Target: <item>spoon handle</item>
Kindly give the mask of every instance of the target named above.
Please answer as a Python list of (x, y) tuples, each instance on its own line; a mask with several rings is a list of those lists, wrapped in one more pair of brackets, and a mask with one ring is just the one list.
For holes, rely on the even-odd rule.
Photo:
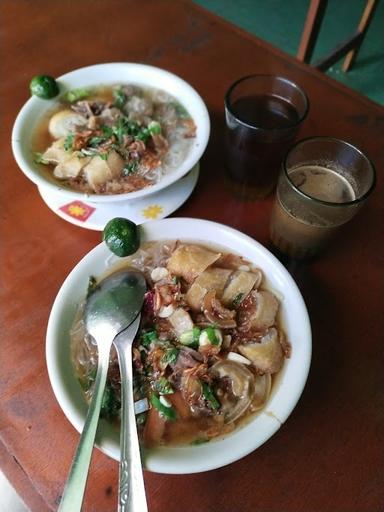
[(122, 397), (122, 408), (120, 438), (120, 451), (121, 449), (119, 477), (118, 512), (148, 512), (141, 460), (139, 443), (137, 434), (133, 392), (132, 347), (132, 342), (138, 328), (140, 320), (140, 314), (136, 319), (115, 344), (118, 354), (121, 375)]
[(112, 342), (100, 344), (99, 349), (98, 365), (94, 388), (94, 392), (89, 406), (87, 415), (70, 471), (64, 489), (58, 512), (76, 512), (81, 510), (82, 503), (95, 439), (100, 412), (106, 381), (109, 359), (109, 353)]

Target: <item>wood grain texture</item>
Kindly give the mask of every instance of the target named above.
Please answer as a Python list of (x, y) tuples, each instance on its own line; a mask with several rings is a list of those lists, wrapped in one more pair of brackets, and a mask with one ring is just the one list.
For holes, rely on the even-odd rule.
[[(100, 241), (100, 234), (68, 224), (46, 208), (36, 189), (17, 168), (9, 144), (12, 125), (19, 109), (27, 99), (29, 79), (40, 72), (58, 76), (72, 69), (96, 63), (115, 61), (142, 62), (166, 68), (190, 82), (200, 93), (209, 107), (212, 124), (210, 143), (202, 161), (199, 182), (189, 201), (173, 215), (206, 218), (233, 226), (268, 246), (268, 225), (272, 199), (245, 204), (232, 197), (223, 179), (223, 97), (232, 80), (249, 73), (277, 73), (297, 81), (308, 93), (311, 109), (300, 136), (330, 135), (351, 141), (369, 154), (379, 172), (376, 191), (354, 221), (347, 225), (327, 254), (314, 263), (293, 270), (307, 304), (313, 327), (313, 360), (308, 383), (296, 409), (277, 434), (255, 452), (232, 465), (204, 474), (173, 476), (145, 473), (150, 512), (236, 512), (372, 512), (384, 509), (384, 476), (383, 339), (383, 160), (384, 109), (290, 57), (186, 1), (158, 0), (135, 1), (105, 0), (2, 0), (1, 58), (3, 75), (0, 82), (1, 116), (1, 239), (2, 243), (0, 375), (0, 466), (34, 512), (55, 511), (79, 436), (60, 410), (49, 383), (45, 362), (45, 330), (50, 308), (61, 283), (78, 260)], [(116, 510), (118, 464), (96, 450), (93, 459), (84, 507), (85, 512), (106, 512)]]

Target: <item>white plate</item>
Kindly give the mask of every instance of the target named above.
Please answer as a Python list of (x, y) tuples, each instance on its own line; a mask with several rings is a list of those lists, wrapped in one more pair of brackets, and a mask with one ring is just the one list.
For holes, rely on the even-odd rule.
[(150, 220), (161, 219), (171, 214), (188, 199), (196, 185), (199, 174), (199, 163), (198, 162), (187, 175), (163, 190), (140, 199), (120, 201), (113, 203), (95, 203), (83, 200), (71, 200), (65, 195), (54, 192), (47, 188), (39, 187), (39, 193), (48, 207), (65, 220), (83, 228), (102, 231), (106, 223), (114, 217), (123, 217), (129, 219), (137, 224), (141, 224)]

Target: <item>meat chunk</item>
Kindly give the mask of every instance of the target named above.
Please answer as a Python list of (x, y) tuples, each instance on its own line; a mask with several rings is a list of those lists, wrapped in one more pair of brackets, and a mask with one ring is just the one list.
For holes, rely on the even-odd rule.
[(111, 151), (106, 160), (98, 156), (93, 157), (90, 161), (84, 168), (84, 173), (89, 185), (90, 185), (95, 192), (98, 192), (103, 185), (108, 181), (120, 177), (124, 164), (124, 159), (115, 151)]
[(216, 268), (208, 268), (203, 273), (198, 276), (186, 294), (186, 299), (189, 306), (196, 311), (200, 311), (202, 307), (204, 298), (207, 292), (212, 290), (216, 291), (216, 296), (220, 299), (226, 283), (232, 271), (228, 269)]
[(217, 392), (218, 397), (221, 404), (221, 410), (224, 415), (226, 423), (233, 422), (243, 414), (249, 406), (254, 395), (254, 377), (251, 371), (242, 364), (231, 361), (219, 361), (211, 367), (211, 374), (221, 379), (220, 384), (221, 386)]
[(78, 153), (72, 153), (71, 156), (57, 165), (54, 170), (54, 176), (60, 179), (74, 178), (78, 176), (83, 168), (83, 167), (87, 165), (90, 159), (88, 158), (79, 158)]
[(43, 160), (51, 164), (58, 164), (69, 158), (68, 152), (64, 148), (64, 144), (65, 138), (61, 138), (54, 141), (51, 146), (48, 147), (42, 156)]
[(221, 255), (220, 253), (216, 253), (202, 247), (190, 244), (192, 245), (180, 245), (171, 256), (168, 261), (167, 267), (171, 274), (182, 277), (188, 282), (191, 282), (200, 274), (216, 261)]
[(52, 116), (49, 122), (48, 128), (49, 132), (55, 139), (59, 139), (68, 136), (68, 135), (77, 131), (78, 127), (85, 126), (87, 125), (87, 119), (82, 115), (69, 109), (65, 109), (58, 112)]
[(240, 330), (245, 331), (249, 330), (258, 331), (262, 331), (274, 325), (276, 321), (276, 317), (279, 306), (279, 302), (272, 292), (263, 290), (261, 291), (253, 291), (246, 300), (241, 303), (238, 316), (238, 323)]
[(193, 322), (188, 312), (181, 308), (177, 308), (169, 318), (169, 321), (174, 329), (175, 333), (178, 337), (184, 333), (184, 332), (192, 330), (194, 326)]
[(257, 272), (257, 273), (239, 270), (233, 273), (225, 289), (221, 300), (225, 306), (230, 306), (234, 305), (235, 301), (241, 302), (251, 291), (255, 287), (259, 286), (262, 279), (262, 275), (261, 271)]
[(272, 374), (278, 372), (282, 367), (284, 360), (284, 352), (279, 337), (279, 333), (276, 328), (273, 327), (268, 329), (261, 339), (240, 345), (237, 347), (239, 352), (250, 360), (251, 360), (256, 369), (261, 373), (267, 373)]

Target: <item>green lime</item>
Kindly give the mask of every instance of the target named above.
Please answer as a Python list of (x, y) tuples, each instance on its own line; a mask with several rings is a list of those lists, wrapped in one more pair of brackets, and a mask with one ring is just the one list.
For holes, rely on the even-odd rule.
[(53, 77), (46, 75), (38, 75), (33, 77), (30, 83), (30, 90), (32, 94), (40, 98), (45, 99), (51, 99), (59, 94), (59, 89), (58, 85), (56, 81)]
[(140, 244), (140, 237), (138, 227), (134, 222), (124, 218), (116, 217), (109, 221), (104, 228), (103, 233), (103, 240), (111, 251), (117, 256), (122, 257), (135, 253), (138, 249)]

